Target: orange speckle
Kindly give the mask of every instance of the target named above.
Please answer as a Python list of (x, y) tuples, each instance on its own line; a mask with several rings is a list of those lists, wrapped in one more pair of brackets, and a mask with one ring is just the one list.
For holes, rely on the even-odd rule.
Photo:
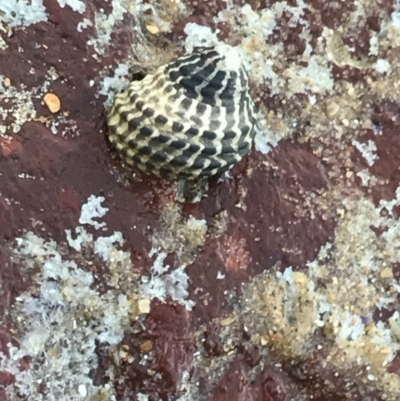
[(146, 29), (152, 34), (158, 34), (159, 32), (159, 28), (157, 26), (153, 25), (149, 25), (151, 24), (147, 25), (146, 24)]
[(56, 113), (60, 110), (61, 106), (60, 100), (55, 94), (51, 93), (47, 93), (44, 97), (44, 101), (51, 113)]
[(152, 344), (150, 340), (147, 340), (143, 342), (140, 346), (141, 350), (145, 352), (150, 352), (152, 349)]

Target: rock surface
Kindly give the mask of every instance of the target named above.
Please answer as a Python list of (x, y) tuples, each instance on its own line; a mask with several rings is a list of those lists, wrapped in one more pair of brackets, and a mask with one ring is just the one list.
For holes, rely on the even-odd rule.
[[(275, 0), (246, 1), (56, 0), (18, 1), (0, 0), (0, 400), (119, 400), (292, 401), (397, 400), (400, 389), (400, 135), (399, 103), (400, 61), (400, 3), (396, 0), (367, 1)], [(133, 80), (193, 48), (222, 42), (238, 47), (250, 76), (252, 95), (258, 107), (261, 128), (251, 154), (224, 177), (211, 180), (209, 194), (197, 204), (176, 203), (174, 184), (134, 171), (123, 164), (106, 140), (106, 113), (115, 94)]]

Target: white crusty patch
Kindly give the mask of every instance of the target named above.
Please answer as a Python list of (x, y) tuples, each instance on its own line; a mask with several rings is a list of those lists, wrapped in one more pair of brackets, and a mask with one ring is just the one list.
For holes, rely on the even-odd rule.
[(113, 262), (122, 260), (124, 257), (124, 252), (115, 250), (115, 244), (122, 245), (124, 244), (124, 240), (121, 232), (114, 232), (111, 236), (107, 237), (100, 237), (95, 240), (94, 247), (94, 253), (98, 255), (105, 261)]
[(100, 204), (106, 199), (102, 196), (96, 197), (95, 195), (91, 195), (88, 199), (86, 204), (82, 205), (81, 214), (79, 221), (80, 224), (87, 224), (92, 225), (95, 229), (99, 229), (106, 226), (105, 222), (100, 223), (93, 219), (100, 218), (105, 216), (109, 209)]
[(149, 255), (150, 257), (157, 254), (156, 259), (150, 270), (150, 278), (143, 277), (142, 279), (141, 292), (143, 296), (150, 299), (157, 298), (165, 302), (168, 297), (184, 305), (187, 310), (191, 310), (195, 303), (191, 300), (187, 300), (188, 294), (188, 282), (189, 278), (185, 271), (185, 266), (181, 266), (169, 272), (170, 266), (164, 265), (164, 261), (167, 255), (165, 252), (161, 252), (153, 248)]
[(127, 77), (129, 73), (129, 66), (124, 63), (120, 63), (114, 71), (112, 77), (108, 76), (103, 79), (100, 86), (99, 94), (107, 97), (104, 103), (107, 109), (111, 106), (114, 99), (115, 95), (122, 91), (126, 89), (130, 83)]
[(0, 22), (4, 22), (9, 25), (14, 27), (19, 26), (27, 27), (27, 26), (47, 20), (47, 16), (46, 9), (43, 4), (42, 0), (0, 0)]
[(216, 51), (224, 57), (219, 64), (219, 68), (224, 70), (228, 70), (237, 71), (241, 67), (242, 61), (239, 53), (236, 48), (225, 44), (220, 44), (215, 47)]
[(352, 144), (355, 148), (356, 147), (368, 164), (371, 167), (378, 158), (379, 160), (379, 156), (376, 154), (377, 148), (375, 144), (372, 140), (368, 140), (367, 143), (362, 143), (354, 139), (353, 141), (352, 139)]
[[(91, 272), (83, 269), (67, 257), (55, 241), (46, 241), (30, 232), (17, 240), (18, 247), (14, 250), (14, 256), (18, 258), (25, 269), (41, 269), (35, 280), (38, 292), (35, 296), (28, 291), (19, 295), (12, 308), (23, 329), (18, 346), (8, 345), (10, 357), (0, 352), (0, 371), (8, 372), (14, 376), (15, 382), (5, 388), (11, 399), (25, 398), (39, 401), (39, 384), (43, 382), (51, 390), (46, 396), (47, 401), (96, 399), (101, 396), (111, 400), (114, 396), (114, 388), (108, 385), (102, 386), (94, 385), (89, 373), (98, 367), (98, 360), (96, 352), (98, 344), (107, 344), (112, 347), (119, 344), (130, 321), (131, 305), (126, 294), (111, 291), (101, 294), (91, 287), (95, 279)], [(21, 371), (19, 362), (26, 357), (30, 357), (30, 367)]]
[(111, 41), (111, 36), (115, 25), (118, 21), (122, 21), (124, 14), (130, 10), (131, 6), (136, 7), (131, 0), (112, 0), (112, 12), (108, 15), (105, 14), (103, 9), (99, 9), (101, 10), (95, 14), (95, 24), (96, 32), (95, 36), (88, 41), (88, 45), (93, 46), (95, 50), (99, 55), (103, 55), (106, 49)]
[(185, 25), (184, 31), (187, 36), (185, 42), (185, 46), (187, 53), (192, 53), (195, 47), (208, 47), (219, 44), (222, 44), (217, 37), (217, 35), (212, 31), (210, 27), (205, 26), (190, 22)]
[(67, 241), (69, 246), (79, 252), (82, 250), (82, 246), (86, 244), (91, 243), (93, 240), (93, 235), (87, 232), (82, 226), (78, 226), (75, 230), (74, 237), (76, 238), (73, 238), (73, 236), (71, 232), (71, 230), (65, 230)]
[(68, 6), (74, 11), (81, 13), (83, 13), (86, 9), (86, 3), (80, 0), (57, 0), (61, 8), (63, 8), (67, 5)]

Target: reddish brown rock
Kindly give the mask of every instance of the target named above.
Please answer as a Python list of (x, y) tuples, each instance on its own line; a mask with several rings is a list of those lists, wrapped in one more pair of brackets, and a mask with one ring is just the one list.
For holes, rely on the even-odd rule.
[(230, 400), (235, 401), (256, 401), (260, 400), (271, 401), (290, 401), (294, 395), (293, 388), (288, 377), (279, 369), (269, 365), (259, 374), (253, 379), (248, 368), (242, 359), (238, 358), (229, 365), (226, 370), (224, 375), (219, 382), (217, 388), (209, 399), (213, 401), (226, 401)]
[[(326, 187), (327, 184), (319, 168), (319, 160), (306, 147), (283, 141), (278, 148), (265, 157), (254, 152), (234, 170), (234, 178), (220, 183), (211, 183), (210, 195), (199, 204), (210, 224), (214, 216), (222, 210), (229, 210), (229, 220), (226, 234), (220, 238), (207, 240), (198, 259), (188, 268), (194, 288), (202, 288), (203, 292), (193, 295), (197, 302), (194, 312), (199, 322), (204, 323), (216, 317), (221, 311), (227, 309), (227, 301), (224, 292), (235, 288), (240, 291), (240, 283), (277, 264), (283, 269), (289, 266), (296, 268), (304, 268), (307, 261), (314, 260), (320, 247), (332, 238), (335, 222), (322, 218), (322, 213), (311, 218), (310, 211), (304, 206), (304, 202), (297, 203), (293, 199), (305, 199), (306, 194), (316, 193)], [(215, 281), (218, 273), (226, 274), (226, 278)]]
[[(398, 150), (400, 146), (400, 140), (397, 133), (399, 121), (397, 117), (400, 110), (398, 105), (391, 102), (386, 102), (381, 105), (377, 105), (371, 108), (371, 122), (373, 129), (368, 130), (358, 139), (360, 143), (365, 144), (369, 141), (373, 142), (377, 149), (375, 153), (377, 157), (371, 167), (356, 148), (353, 155), (353, 160), (360, 166), (359, 169), (367, 169), (372, 176), (376, 177), (377, 181), (368, 192), (371, 192), (375, 204), (378, 205), (381, 200), (391, 200), (396, 197), (395, 193), (400, 181), (400, 156)], [(395, 206), (392, 210), (396, 213), (397, 208)], [(356, 182), (361, 183), (360, 178)]]
[[(0, 299), (0, 315), (2, 318), (2, 324), (9, 323), (9, 321), (12, 305), (13, 305), (17, 296), (28, 288), (31, 284), (31, 275), (24, 271), (20, 265), (11, 261), (9, 253), (0, 245), (0, 280), (1, 284)], [(5, 347), (6, 343), (2, 343), (2, 347)], [(8, 333), (5, 329), (2, 333)], [(2, 352), (5, 352), (3, 348)]]
[[(186, 268), (189, 278), (189, 298), (197, 303), (190, 312), (177, 302), (152, 300), (150, 315), (133, 323), (113, 356), (106, 343), (97, 345), (99, 363), (90, 376), (96, 386), (107, 383), (115, 387), (118, 398), (137, 400), (139, 392), (149, 396), (149, 401), (167, 400), (180, 395), (183, 376), (191, 384), (200, 382), (198, 391), (204, 401), (244, 400), (289, 401), (297, 394), (316, 401), (377, 400), (383, 399), (380, 383), (368, 383), (361, 371), (345, 366), (338, 369), (326, 363), (326, 354), (317, 351), (299, 361), (281, 361), (279, 355), (268, 356), (268, 347), (247, 344), (249, 337), (234, 330), (222, 334), (220, 321), (234, 312), (240, 314), (241, 285), (263, 271), (283, 270), (291, 265), (294, 270), (306, 269), (306, 263), (315, 259), (322, 245), (334, 240), (336, 209), (326, 212), (312, 201), (321, 193), (342, 184), (350, 191), (361, 184), (346, 177), (346, 172), (365, 168), (379, 179), (379, 183), (364, 192), (376, 202), (392, 199), (400, 181), (398, 119), (399, 109), (396, 103), (365, 95), (362, 110), (370, 108), (373, 128), (360, 132), (349, 128), (344, 145), (350, 147), (351, 139), (375, 141), (379, 158), (370, 168), (356, 149), (348, 167), (341, 157), (344, 148), (327, 134), (312, 140), (305, 138), (310, 126), (310, 116), (302, 113), (311, 93), (295, 93), (288, 100), (286, 91), (272, 94), (269, 81), (252, 85), (252, 93), (262, 111), (278, 113), (281, 119), (296, 118), (297, 125), (290, 139), (281, 140), (267, 156), (255, 150), (233, 170), (231, 177), (211, 180), (209, 196), (196, 205), (184, 205), (182, 215), (206, 220), (210, 232), (198, 258)], [(65, 230), (77, 227), (82, 204), (93, 194), (105, 196), (107, 235), (120, 230), (126, 240), (124, 249), (130, 251), (135, 272), (147, 275), (154, 260), (149, 254), (153, 232), (160, 232), (163, 209), (174, 200), (174, 190), (170, 183), (125, 168), (107, 142), (103, 96), (98, 95), (100, 80), (122, 62), (132, 62), (134, 72), (143, 67), (134, 49), (137, 44), (149, 43), (157, 49), (172, 48), (181, 53), (185, 25), (190, 21), (219, 30), (218, 38), (236, 44), (240, 39), (229, 24), (212, 20), (228, 3), (224, 1), (189, 1), (189, 8), (180, 20), (171, 20), (171, 30), (154, 37), (142, 31), (140, 22), (127, 12), (114, 26), (109, 45), (101, 56), (86, 42), (97, 34), (94, 25), (78, 32), (77, 24), (87, 17), (93, 24), (95, 13), (102, 9), (107, 16), (113, 11), (112, 1), (87, 1), (85, 14), (76, 13), (68, 6), (61, 8), (56, 1), (43, 0), (50, 19), (23, 29), (15, 28), (10, 36), (2, 35), (9, 48), (0, 51), (0, 70), (17, 90), (32, 91), (32, 99), (37, 115), (47, 121), (29, 121), (17, 132), (7, 132), (13, 137), (0, 138), (0, 177), (0, 316), (8, 316), (16, 297), (26, 290), (34, 292), (32, 277), (37, 271), (28, 273), (9, 255), (10, 240), (26, 231), (32, 231), (43, 237), (65, 243)], [(325, 26), (333, 30), (344, 25), (343, 42), (354, 49), (351, 58), (368, 57), (370, 38), (393, 13), (393, 1), (380, 1), (357, 26), (347, 29), (346, 25), (356, 2), (306, 1), (305, 22), (310, 24), (310, 45), (315, 52)], [(292, 25), (290, 12), (285, 10), (268, 42), (282, 44), (286, 62), (308, 67), (302, 58), (306, 44), (301, 37), (302, 23)], [(371, 68), (361, 69), (328, 61), (334, 82), (367, 85), (369, 77), (378, 82), (381, 76)], [(51, 66), (59, 76), (46, 88), (60, 97), (64, 121), (58, 121), (42, 103), (40, 89)], [(97, 258), (87, 267), (95, 276), (93, 287), (102, 295), (111, 289), (106, 279), (110, 272)], [(7, 355), (7, 342), (18, 345), (9, 322), (0, 329), (0, 350)], [(230, 3), (237, 8), (247, 3), (257, 12), (277, 2), (265, 0), (249, 2), (237, 0)], [(177, 254), (170, 252), (165, 261), (173, 269), (179, 267)], [(0, 377), (2, 387), (13, 383), (13, 376), (2, 370)], [(375, 320), (386, 320), (395, 312), (375, 310)], [(398, 355), (388, 367), (388, 372), (399, 373)], [(222, 367), (218, 373), (208, 373), (204, 366), (209, 363)], [(107, 372), (111, 364), (116, 370), (112, 381)], [(10, 124), (13, 118), (10, 113), (1, 124)], [(1, 107), (10, 111), (10, 104), (2, 100)], [(52, 134), (52, 123), (57, 123), (58, 134)], [(399, 268), (393, 269), (395, 279), (399, 279)], [(86, 227), (89, 232), (100, 235), (94, 228)], [(378, 238), (381, 234), (380, 227), (374, 227)], [(296, 0), (290, 0), (288, 6), (297, 6)], [(26, 369), (29, 363), (23, 360), (20, 366)], [(40, 392), (46, 395), (50, 390), (43, 387)], [(276, 72), (284, 75), (286, 66)], [(197, 345), (199, 354), (192, 357)]]
[(191, 369), (191, 356), (194, 346), (190, 331), (190, 316), (183, 306), (172, 302), (164, 303), (155, 300), (151, 306), (151, 311), (141, 325), (137, 324), (132, 329), (132, 333), (127, 333), (122, 343), (122, 349), (137, 362), (132, 364), (128, 358), (126, 363), (123, 359), (120, 369), (120, 374), (116, 377), (115, 385), (119, 398), (131, 397), (138, 392), (148, 393), (151, 399), (167, 399), (172, 396), (178, 395), (184, 372)]
[(9, 240), (12, 239), (15, 232), (14, 217), (13, 218), (12, 207), (8, 206), (4, 198), (0, 196), (0, 241), (5, 239)]

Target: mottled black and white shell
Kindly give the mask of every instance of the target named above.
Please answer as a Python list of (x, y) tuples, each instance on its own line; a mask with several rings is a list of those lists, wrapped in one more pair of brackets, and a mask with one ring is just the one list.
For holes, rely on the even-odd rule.
[(256, 113), (254, 104), (249, 94), (248, 78), (237, 51), (232, 47), (225, 44), (180, 57), (174, 61), (157, 69), (154, 74), (146, 76), (143, 80), (132, 82), (126, 91), (116, 96), (108, 117), (110, 141), (128, 164), (137, 166), (143, 171), (163, 177), (175, 179), (193, 180), (222, 173), (230, 169), (249, 152), (256, 129)]

